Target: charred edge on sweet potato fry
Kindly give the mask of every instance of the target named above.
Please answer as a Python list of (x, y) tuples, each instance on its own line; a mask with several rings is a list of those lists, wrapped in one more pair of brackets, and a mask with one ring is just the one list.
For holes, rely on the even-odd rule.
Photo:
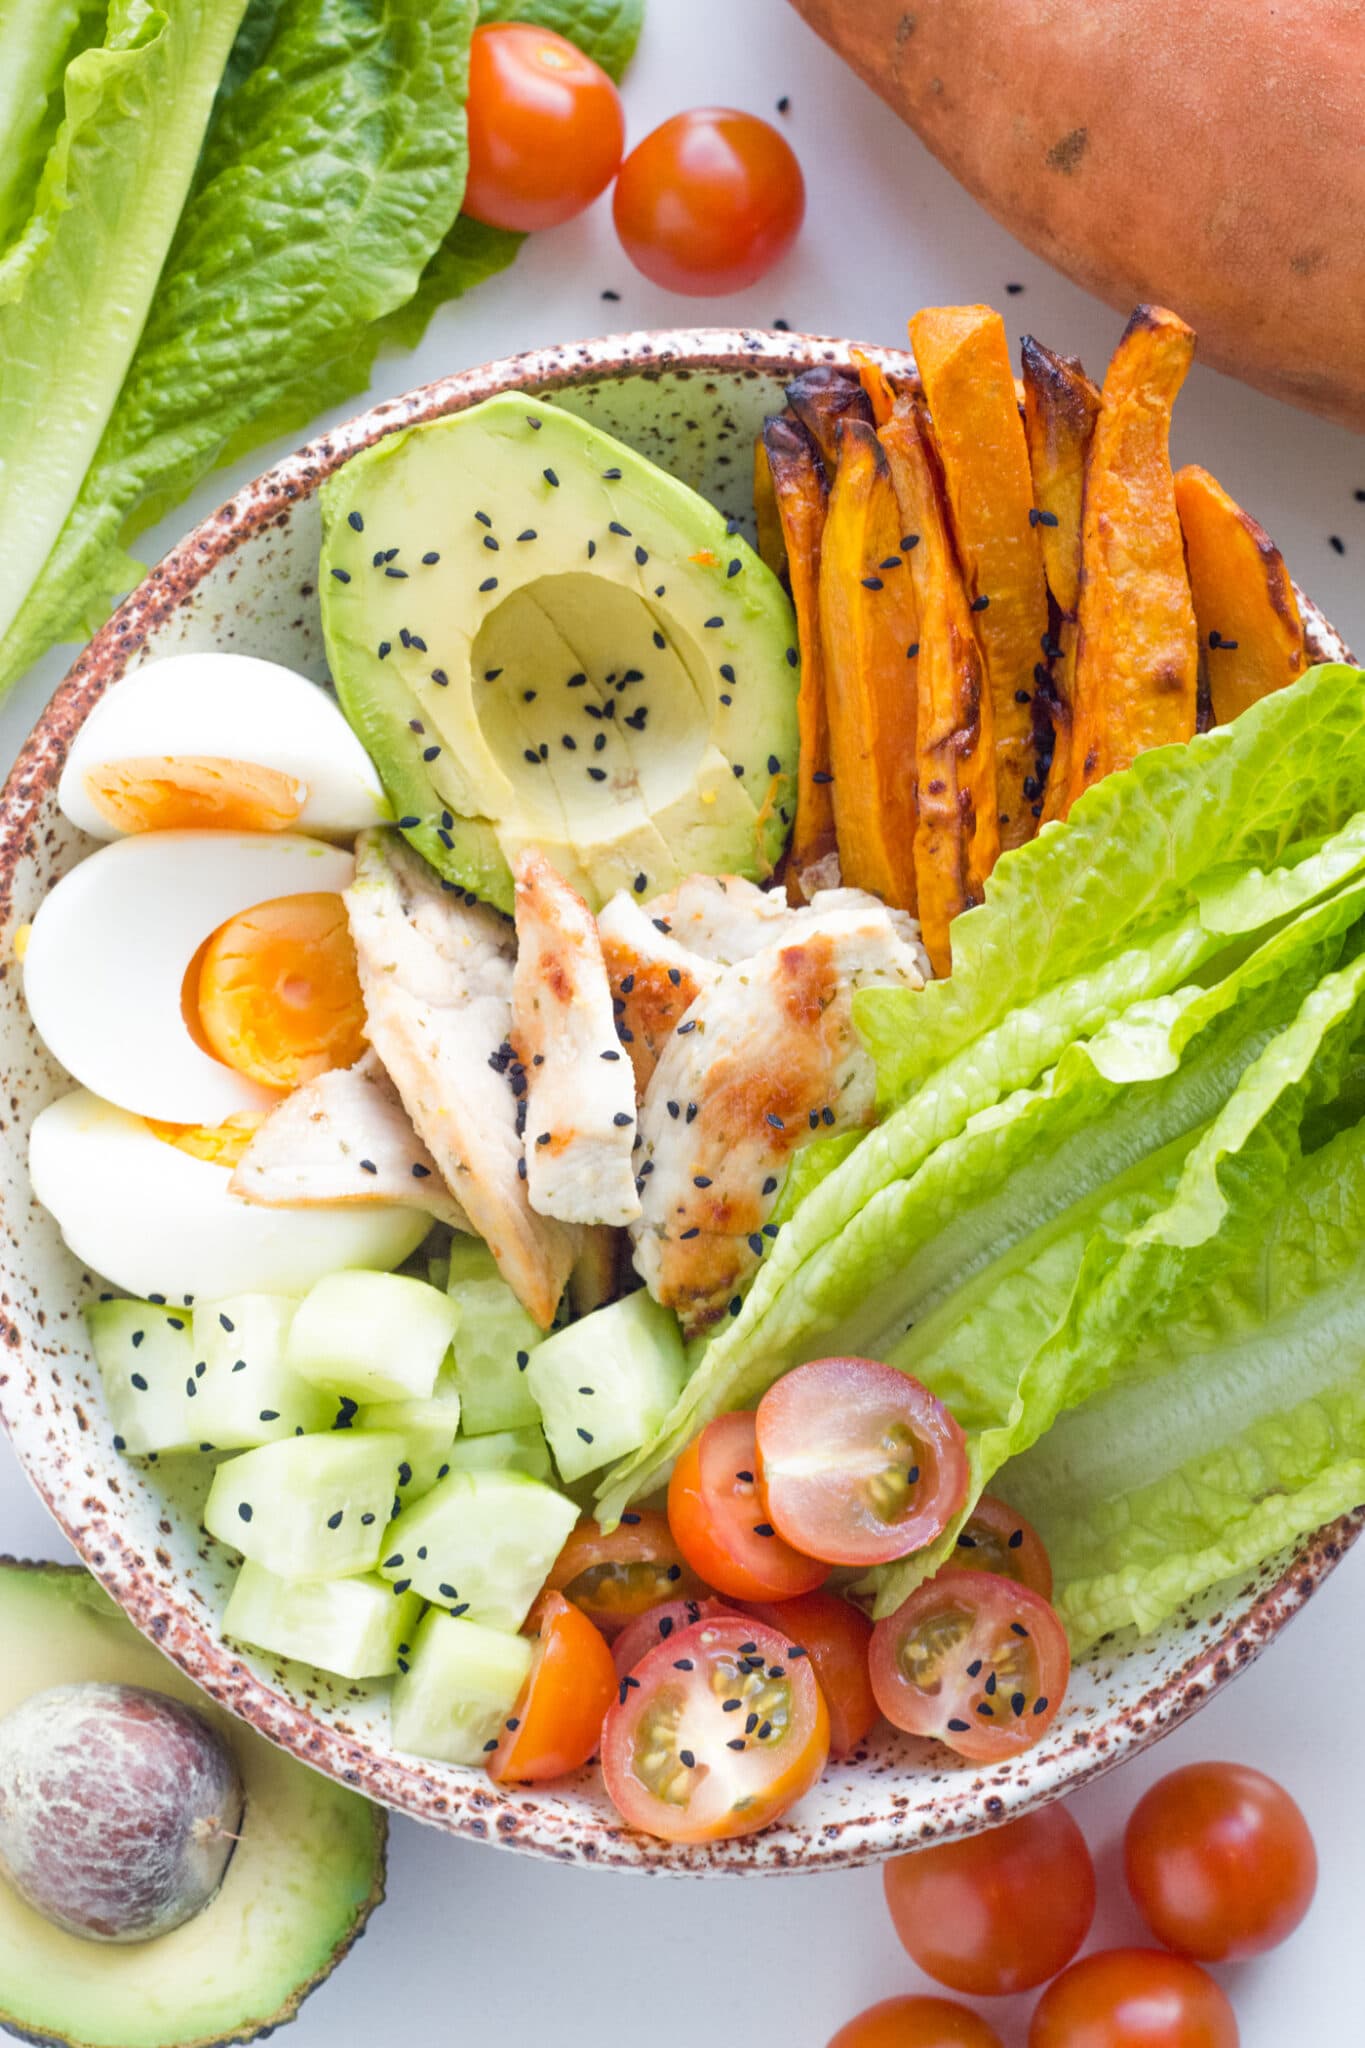
[(1175, 475), (1175, 498), (1183, 535), (1200, 650), (1213, 723), (1226, 723), (1258, 700), (1295, 680), (1308, 666), (1303, 624), (1293, 586), (1281, 554), (1259, 523), (1238, 505), (1209, 472), (1198, 465), (1187, 465)]
[(838, 878), (838, 864), (825, 677), (819, 615), (820, 557), (829, 496), (825, 476), (812, 438), (789, 410), (764, 422), (760, 456), (787, 566), (802, 655), (798, 703), (800, 762), (795, 819), (788, 865), (788, 887), (803, 898)]
[[(1034, 670), (1038, 691), (1034, 705), (1051, 724), (1051, 756), (1044, 788), (1042, 822), (1064, 815), (1070, 761), (1081, 554), (1081, 520), (1085, 461), (1102, 396), (1076, 358), (1059, 355), (1028, 335), (1021, 343), (1024, 401), (1023, 416), (1044, 569), (1054, 608), (1045, 657)], [(1035, 718), (1035, 736), (1045, 741), (1044, 719)]]
[(1068, 807), (1085, 789), (1150, 748), (1192, 738), (1197, 722), (1198, 643), (1169, 455), (1170, 414), (1193, 357), (1194, 333), (1178, 316), (1158, 306), (1137, 308), (1108, 367), (1085, 471), (1073, 734), (1067, 796)]
[(819, 634), (823, 654), (835, 823), (843, 882), (874, 891), (895, 908), (916, 908), (915, 825), (916, 663), (907, 652), (919, 638), (914, 587), (898, 543), (903, 530), (888, 462), (870, 421), (849, 413), (840, 422), (836, 465), (822, 541), (819, 586)]
[(832, 485), (838, 461), (838, 438), (840, 425), (846, 418), (872, 424), (871, 408), (856, 376), (846, 369), (835, 365), (819, 365), (803, 373), (786, 388), (786, 396), (789, 407), (810, 435), (819, 453), (827, 480)]
[(1026, 842), (1037, 830), (1041, 807), (1033, 713), (1034, 673), (1049, 620), (1042, 551), (1033, 513), (1032, 479), (1003, 319), (989, 307), (926, 308), (911, 318), (909, 329), (944, 483), (956, 552), (976, 614), (975, 623), (990, 695), (1001, 845), (1005, 849)]
[(917, 797), (914, 860), (921, 933), (936, 974), (948, 974), (951, 966), (950, 925), (959, 912), (982, 900), (984, 883), (999, 853), (996, 753), (992, 743), (992, 710), (971, 602), (950, 532), (944, 490), (924, 415), (914, 399), (902, 399), (879, 436), (891, 470), (902, 521), (920, 540), (909, 556), (919, 619), (916, 733)]

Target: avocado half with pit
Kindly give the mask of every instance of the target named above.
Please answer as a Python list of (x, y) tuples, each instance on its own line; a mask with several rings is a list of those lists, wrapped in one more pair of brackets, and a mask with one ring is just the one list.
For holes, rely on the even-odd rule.
[(790, 604), (779, 582), (713, 505), (622, 444), (566, 411), (523, 394), (505, 394), (450, 417), (395, 433), (349, 460), (323, 488), (322, 608), (330, 667), (344, 712), (372, 755), (405, 831), (445, 877), (510, 911), (512, 858), (525, 845), (536, 844), (595, 909), (620, 887), (651, 896), (698, 870), (767, 878), (780, 856), (792, 820), (797, 762), (797, 638)]
[(83, 1569), (0, 1560), (0, 1717), (31, 1695), (57, 1685), (96, 1681), (142, 1686), (192, 1704), (211, 1721), (233, 1751), (246, 1792), (242, 1832), (218, 1893), (196, 1917), (153, 1941), (125, 1946), (82, 1940), (48, 1923), (0, 1878), (0, 2026), (27, 2040), (88, 2048), (198, 2048), (252, 2040), (293, 2017), (302, 2001), (350, 1948), (383, 1895), (386, 1825), (382, 1811), (297, 1762), (214, 1707), (134, 1629)]

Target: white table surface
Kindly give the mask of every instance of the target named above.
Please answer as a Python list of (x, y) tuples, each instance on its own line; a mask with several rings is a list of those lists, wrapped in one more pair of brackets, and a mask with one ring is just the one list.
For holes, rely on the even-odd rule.
[[(779, 2039), (814, 2048), (863, 2005), (921, 1982), (892, 1935), (875, 1868), (830, 1876), (703, 1884), (565, 1870), (492, 1848), (463, 1845), (400, 1820), (393, 1827), (388, 1898), (357, 1953), (311, 2001), (288, 2038), (292, 2048), (334, 2048), (399, 2037), (411, 2048), (598, 2048), (605, 2037), (682, 2048), (707, 2031), (711, 2013), (777, 2003)], [(634, 273), (615, 243), (606, 200), (582, 220), (527, 246), (514, 270), (438, 316), (420, 351), (379, 363), (375, 396), (521, 348), (625, 328), (709, 322), (793, 327), (895, 343), (918, 304), (983, 300), (1003, 307), (1013, 335), (1030, 329), (1100, 372), (1122, 321), (1029, 255), (961, 193), (913, 137), (777, 0), (650, 0), (649, 24), (625, 96), (632, 140), (681, 107), (729, 103), (780, 119), (803, 161), (811, 202), (800, 245), (777, 272), (735, 299), (689, 302), (655, 289)], [(1365, 1894), (1365, 1783), (1355, 1723), (1365, 1679), (1364, 1553), (1346, 1562), (1280, 1644), (1185, 1729), (1074, 1802), (1101, 1865), (1101, 1937), (1138, 1939), (1113, 1858), (1125, 1815), (1151, 1778), (1192, 1757), (1231, 1757), (1278, 1774), (1301, 1802), (1317, 1835), (1323, 1871), (1317, 1905), (1301, 1932), (1278, 1954), (1224, 1974), (1240, 2015), (1243, 2048), (1360, 2044), (1359, 1901)], [(1203, 461), (1273, 531), (1293, 571), (1357, 648), (1365, 651), (1365, 448), (1358, 439), (1197, 368), (1178, 406), (1177, 457)], [(65, 1557), (67, 1550), (0, 1441), (0, 1551)], [(66, 665), (57, 654), (41, 664), (0, 710), (0, 753), (7, 763)], [(286, 450), (283, 444), (207, 484), (143, 543), (149, 561), (246, 477)], [(1007, 2048), (1023, 2048), (1029, 1999), (992, 2010)]]

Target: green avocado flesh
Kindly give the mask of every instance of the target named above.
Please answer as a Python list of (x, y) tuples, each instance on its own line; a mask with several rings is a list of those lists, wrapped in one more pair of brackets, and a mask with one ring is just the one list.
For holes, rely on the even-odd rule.
[(87, 1680), (147, 1687), (192, 1704), (212, 1721), (235, 1754), (247, 1794), (243, 1832), (219, 1892), (203, 1912), (175, 1931), (150, 1942), (119, 1947), (81, 1940), (47, 1923), (0, 1879), (0, 2024), (25, 2038), (93, 2048), (200, 2048), (200, 2044), (247, 2041), (291, 2018), (300, 2002), (346, 1952), (383, 1894), (385, 1820), (382, 1811), (299, 1764), (213, 1706), (133, 1628), (84, 1570), (0, 1562), (0, 1717), (36, 1691)]
[(798, 752), (796, 638), (791, 608), (776, 578), (700, 496), (597, 428), (537, 399), (509, 393), (450, 417), (394, 434), (349, 460), (323, 488), (322, 606), (329, 660), (342, 707), (372, 756), (411, 841), (445, 877), (510, 911), (510, 862), (523, 846), (537, 845), (594, 909), (622, 886), (652, 896), (699, 869), (765, 879), (778, 860), (791, 822)]

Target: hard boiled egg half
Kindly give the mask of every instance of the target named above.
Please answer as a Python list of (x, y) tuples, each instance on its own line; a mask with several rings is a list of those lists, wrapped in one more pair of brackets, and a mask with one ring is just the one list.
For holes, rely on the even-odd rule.
[(33, 1188), (77, 1258), (120, 1288), (140, 1297), (161, 1294), (174, 1301), (254, 1291), (298, 1295), (329, 1273), (348, 1268), (392, 1269), (414, 1250), (431, 1225), (425, 1213), (389, 1205), (330, 1209), (265, 1209), (229, 1194), (233, 1151), (215, 1158), (214, 1134), (159, 1133), (141, 1119), (80, 1089), (43, 1109), (31, 1127), (29, 1164)]
[(275, 663), (242, 654), (200, 651), (157, 659), (121, 678), (85, 720), (73, 744), (57, 790), (60, 808), (76, 826), (102, 840), (152, 830), (199, 828), (270, 832), (295, 829), (326, 838), (344, 838), (392, 816), (370, 759), (332, 700), (309, 680)]

